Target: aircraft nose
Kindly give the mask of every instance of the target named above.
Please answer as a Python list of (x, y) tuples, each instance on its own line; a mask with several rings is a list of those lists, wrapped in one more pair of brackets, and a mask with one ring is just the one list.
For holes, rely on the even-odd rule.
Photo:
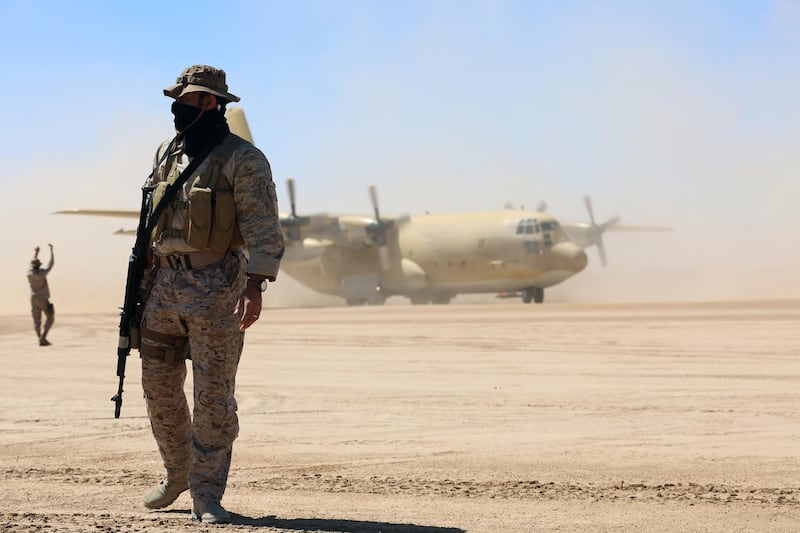
[(586, 253), (579, 247), (571, 242), (561, 242), (554, 245), (551, 249), (551, 253), (552, 261), (551, 268), (558, 270), (566, 270), (577, 273), (586, 268), (588, 262)]

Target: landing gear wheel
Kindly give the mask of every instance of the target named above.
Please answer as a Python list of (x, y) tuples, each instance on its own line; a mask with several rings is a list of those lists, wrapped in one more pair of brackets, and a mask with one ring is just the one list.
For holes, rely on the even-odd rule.
[(522, 301), (527, 304), (532, 302), (531, 301), (533, 300), (534, 296), (534, 288), (531, 287), (523, 289), (522, 297)]
[(535, 303), (542, 303), (544, 299), (544, 290), (541, 288), (534, 288), (533, 291), (533, 298)]

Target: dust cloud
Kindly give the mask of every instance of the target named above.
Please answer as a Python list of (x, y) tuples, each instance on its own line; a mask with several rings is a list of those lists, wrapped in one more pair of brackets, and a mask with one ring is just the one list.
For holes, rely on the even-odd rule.
[[(604, 237), (609, 266), (601, 267), (595, 248), (588, 249), (589, 265), (585, 271), (546, 292), (546, 302), (634, 302), (692, 300), (723, 300), (800, 298), (800, 287), (796, 274), (800, 269), (800, 254), (795, 240), (800, 224), (786, 197), (798, 197), (797, 185), (789, 182), (791, 174), (785, 169), (765, 166), (764, 172), (747, 178), (744, 174), (721, 176), (719, 182), (732, 181), (731, 187), (698, 182), (695, 197), (666, 206), (659, 199), (637, 197), (636, 192), (625, 194), (596, 194), (593, 198), (598, 221), (619, 213), (623, 223), (667, 225), (675, 229), (670, 233), (636, 233), (608, 232)], [(28, 290), (25, 274), (35, 245), (41, 246), (43, 262), (48, 260), (47, 243), (54, 243), (56, 259), (49, 281), (57, 313), (86, 313), (115, 311), (122, 303), (128, 256), (133, 242), (132, 237), (112, 235), (118, 228), (134, 228), (137, 220), (50, 214), (65, 207), (138, 208), (140, 186), (149, 169), (153, 140), (161, 138), (155, 130), (126, 142), (124, 152), (110, 142), (100, 151), (101, 157), (86, 158), (79, 154), (72, 160), (45, 163), (32, 168), (10, 187), (9, 196), (17, 200), (1, 214), (3, 227), (16, 229), (6, 233), (2, 263), (3, 295), (0, 314), (27, 314)], [(311, 307), (343, 305), (341, 298), (315, 293), (283, 273), (267, 294), (267, 307)], [(420, 213), (427, 209), (422, 201), (411, 202), (388, 193), (384, 203), (396, 213)], [(562, 219), (587, 221), (579, 195), (575, 193), (569, 217), (560, 216), (561, 209), (547, 198), (551, 213)], [(461, 295), (453, 303), (495, 303), (501, 301), (491, 295)], [(505, 191), (486, 192), (486, 209), (501, 206), (507, 196)], [(331, 197), (327, 204), (309, 205), (304, 212), (337, 211), (337, 197)], [(745, 205), (730, 192), (753, 191), (751, 205)], [(284, 210), (289, 204), (279, 179), (279, 202)], [(387, 305), (406, 304), (406, 298), (390, 297)], [(359, 194), (353, 187), (343, 192), (342, 196)], [(395, 188), (391, 182), (382, 187), (378, 191)], [(368, 201), (361, 212), (369, 214)]]
[[(634, 302), (767, 299), (800, 298), (797, 276), (800, 260), (788, 237), (775, 230), (772, 235), (766, 232), (756, 240), (747, 240), (732, 228), (727, 236), (718, 232), (712, 235), (713, 245), (696, 236), (703, 228), (677, 228), (673, 233), (615, 233), (606, 235), (605, 242), (609, 266), (602, 268), (595, 249), (588, 249), (589, 263), (587, 270), (546, 291), (546, 303), (569, 302)], [(19, 224), (25, 230), (12, 234), (2, 263), (4, 286), (0, 314), (23, 314), (28, 312), (28, 290), (25, 274), (34, 244), (42, 247), (41, 258), (47, 260), (47, 242), (55, 245), (56, 265), (48, 278), (57, 312), (78, 313), (106, 312), (117, 309), (122, 303), (128, 256), (133, 242), (131, 237), (110, 234), (119, 227), (135, 227), (135, 220), (46, 214)], [(270, 286), (266, 302), (267, 307), (314, 307), (343, 305), (343, 299), (313, 292), (282, 272), (277, 283)], [(452, 303), (487, 304), (502, 302), (492, 295), (461, 295)], [(87, 196), (81, 205), (93, 207), (102, 206), (127, 207), (120, 202), (109, 204), (107, 195)], [(49, 200), (48, 212), (78, 203), (60, 204), (58, 198)], [(406, 298), (391, 297), (386, 305), (407, 304)], [(129, 196), (135, 201), (138, 186), (132, 185)]]

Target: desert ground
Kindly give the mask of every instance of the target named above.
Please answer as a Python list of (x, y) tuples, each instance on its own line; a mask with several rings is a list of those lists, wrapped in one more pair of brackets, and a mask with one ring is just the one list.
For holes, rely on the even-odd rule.
[(248, 333), (237, 385), (241, 429), (224, 504), (233, 514), (232, 525), (205, 525), (190, 521), (188, 492), (164, 511), (149, 511), (140, 504), (143, 493), (161, 477), (160, 459), (150, 433), (142, 398), (138, 354), (129, 356), (122, 417), (113, 418), (118, 317), (114, 313), (57, 315), (49, 347), (38, 347), (28, 315), (0, 316), (0, 478), (0, 530), (133, 532), (200, 531), (443, 533), (485, 532), (795, 532), (800, 530), (800, 300), (524, 305), (516, 301), (493, 305), (405, 306), (346, 308), (269, 309)]

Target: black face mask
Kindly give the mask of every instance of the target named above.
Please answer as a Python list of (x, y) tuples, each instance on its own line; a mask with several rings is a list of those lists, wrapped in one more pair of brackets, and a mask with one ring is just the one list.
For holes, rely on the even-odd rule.
[(202, 112), (202, 109), (176, 101), (172, 105), (171, 110), (174, 116), (174, 124), (177, 132), (183, 132), (195, 120), (199, 117)]
[(175, 101), (172, 105), (175, 127), (178, 132), (183, 132), (184, 150), (186, 154), (193, 157), (199, 154), (208, 142), (229, 132), (224, 114), (217, 109), (203, 111), (199, 108)]

